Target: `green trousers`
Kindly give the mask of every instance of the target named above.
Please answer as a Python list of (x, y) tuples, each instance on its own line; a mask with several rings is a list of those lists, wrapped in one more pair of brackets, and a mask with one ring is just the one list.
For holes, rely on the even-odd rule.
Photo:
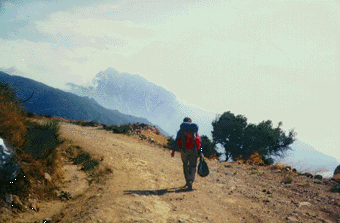
[(181, 157), (183, 164), (183, 170), (187, 186), (189, 183), (191, 186), (193, 182), (194, 182), (196, 170), (197, 162), (197, 151), (196, 151), (193, 149), (188, 149), (190, 150), (186, 150), (186, 152), (181, 151)]

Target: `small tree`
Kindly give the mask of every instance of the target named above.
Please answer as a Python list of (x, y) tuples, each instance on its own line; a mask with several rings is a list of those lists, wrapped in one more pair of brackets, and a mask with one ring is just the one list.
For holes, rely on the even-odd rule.
[(222, 154), (220, 153), (218, 153), (216, 149), (216, 145), (205, 135), (202, 135), (201, 138), (202, 142), (201, 147), (202, 147), (204, 156), (207, 157), (214, 155), (217, 157), (218, 157)]
[(218, 117), (212, 122), (213, 128), (213, 138), (214, 142), (219, 143), (225, 148), (227, 161), (230, 158), (242, 157), (243, 159), (247, 159), (252, 153), (256, 151), (261, 155), (263, 155), (265, 159), (271, 156), (282, 156), (286, 150), (290, 149), (289, 145), (293, 143), (296, 133), (292, 129), (287, 136), (281, 128), (283, 122), (279, 122), (277, 128), (273, 128), (272, 121), (269, 120), (260, 122), (259, 124), (247, 124), (247, 118), (242, 115), (235, 115), (229, 111)]
[(244, 116), (240, 115), (236, 116), (230, 112), (225, 112), (224, 114), (216, 118), (216, 120), (212, 122), (213, 128), (212, 134), (213, 136), (213, 141), (217, 144), (221, 144), (225, 149), (226, 160), (233, 157), (234, 159), (240, 155), (240, 151), (242, 139), (241, 140), (242, 133), (247, 125), (247, 120)]

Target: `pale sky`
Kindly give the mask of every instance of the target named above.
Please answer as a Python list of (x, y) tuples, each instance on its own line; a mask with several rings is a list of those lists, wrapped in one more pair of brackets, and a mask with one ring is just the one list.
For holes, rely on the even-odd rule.
[(272, 120), (275, 125), (281, 120), (287, 133), (293, 127), (298, 134), (297, 138), (309, 144), (319, 151), (336, 158), (340, 161), (340, 128), (338, 98), (340, 94), (339, 85), (340, 58), (339, 54), (340, 38), (340, 0), (314, 1), (293, 0), (251, 1), (228, 0), (222, 1), (171, 0), (155, 1), (133, 1), (93, 0), (69, 1), (10, 0), (1, 2), (0, 15), (0, 68), (5, 69), (15, 67), (24, 76), (57, 88), (64, 89), (67, 82), (82, 84), (89, 82), (97, 73), (110, 67), (122, 72), (138, 74), (150, 81), (172, 92), (184, 101), (221, 114), (226, 111), (245, 115), (250, 123), (257, 123), (263, 120)]

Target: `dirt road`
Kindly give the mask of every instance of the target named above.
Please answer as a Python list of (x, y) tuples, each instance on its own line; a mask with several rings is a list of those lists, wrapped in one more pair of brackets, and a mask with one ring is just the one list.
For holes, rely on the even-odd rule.
[[(113, 175), (98, 192), (98, 197), (92, 198), (91, 205), (86, 216), (71, 220), (74, 222), (83, 222), (91, 219), (95, 222), (223, 222), (227, 221), (234, 222), (240, 222), (244, 218), (251, 222), (261, 213), (265, 214), (267, 219), (271, 218), (273, 222), (281, 222), (281, 219), (274, 215), (270, 216), (264, 209), (264, 204), (260, 205), (244, 198), (240, 201), (235, 195), (227, 195), (231, 187), (236, 186), (237, 182), (222, 182), (222, 176), (216, 172), (217, 162), (209, 162), (212, 174), (206, 178), (197, 177), (192, 192), (185, 192), (180, 189), (185, 183), (179, 152), (171, 159), (169, 151), (149, 144), (128, 136), (115, 134), (101, 130), (93, 130), (76, 126), (68, 126), (62, 129), (63, 137), (71, 139), (78, 145), (99, 156), (104, 158), (103, 163), (113, 169)], [(221, 176), (221, 183), (215, 182)]]
[[(210, 168), (210, 175), (204, 178), (197, 176), (193, 186), (194, 191), (187, 192), (180, 189), (185, 183), (180, 156), (177, 152), (174, 158), (170, 157), (170, 151), (142, 141), (136, 137), (117, 134), (94, 128), (71, 125), (62, 125), (61, 132), (63, 138), (70, 140), (95, 156), (103, 159), (102, 164), (110, 167), (113, 171), (105, 182), (95, 184), (85, 191), (81, 196), (69, 201), (59, 211), (63, 213), (58, 215), (60, 222), (153, 222), (273, 222), (340, 222), (340, 197), (338, 193), (325, 192), (331, 185), (324, 185), (324, 180), (316, 184), (314, 179), (296, 175), (274, 171), (267, 167), (261, 167), (235, 163), (220, 163), (216, 161), (207, 161)], [(288, 174), (294, 181), (290, 184), (285, 184), (280, 181)]]

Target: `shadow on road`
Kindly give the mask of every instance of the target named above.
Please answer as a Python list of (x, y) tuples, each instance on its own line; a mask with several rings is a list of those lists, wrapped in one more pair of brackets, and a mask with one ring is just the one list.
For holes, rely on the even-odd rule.
[[(185, 188), (183, 187), (179, 187), (177, 188), (164, 189), (158, 190), (128, 190), (124, 191), (124, 195), (130, 195), (134, 194), (141, 195), (147, 195), (145, 196), (152, 195), (163, 195), (167, 193), (174, 193), (191, 192)], [(194, 189), (190, 191), (196, 191)]]

